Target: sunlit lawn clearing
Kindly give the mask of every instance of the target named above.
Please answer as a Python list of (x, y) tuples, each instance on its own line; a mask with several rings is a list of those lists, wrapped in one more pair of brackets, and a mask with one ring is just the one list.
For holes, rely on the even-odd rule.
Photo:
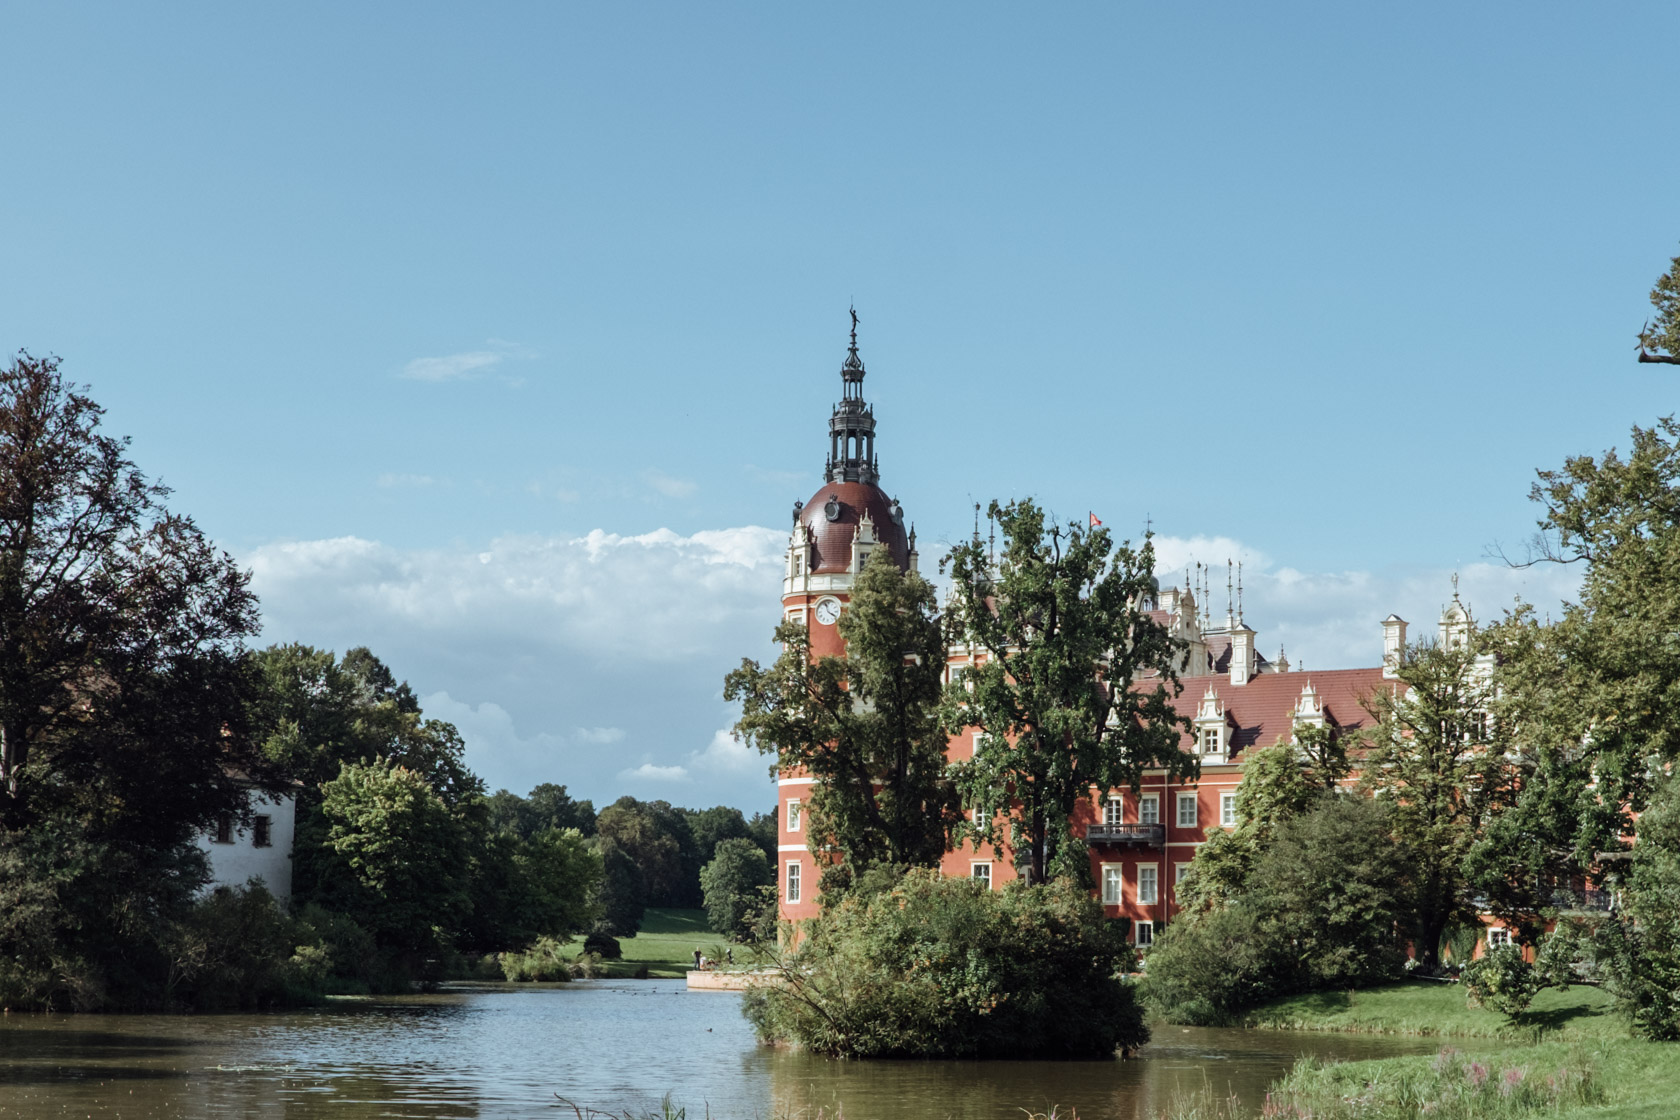
[(1627, 1038), (1626, 1023), (1613, 1013), (1611, 996), (1596, 988), (1582, 985), (1540, 991), (1529, 1010), (1513, 1023), (1498, 1013), (1469, 1006), (1462, 985), (1418, 980), (1358, 991), (1308, 993), (1276, 1000), (1247, 1013), (1244, 1022), (1251, 1027), (1498, 1039), (1563, 1038)]
[[(621, 960), (604, 962), (606, 976), (629, 978), (645, 967), (649, 978), (682, 978), (693, 966), (693, 952), (697, 948), (714, 961), (723, 962), (727, 950), (732, 949), (738, 966), (752, 963), (757, 959), (748, 947), (732, 944), (725, 938), (711, 931), (703, 909), (650, 908), (646, 911), (638, 935), (618, 940), (624, 955)], [(573, 955), (581, 953), (583, 938), (574, 938), (571, 947)]]

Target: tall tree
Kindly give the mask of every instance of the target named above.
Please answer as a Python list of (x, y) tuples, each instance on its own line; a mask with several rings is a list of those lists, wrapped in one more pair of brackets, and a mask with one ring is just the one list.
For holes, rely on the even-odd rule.
[(148, 482), (126, 453), (128, 442), (100, 432), (103, 409), (60, 374), (58, 360), (21, 354), (0, 373), (0, 827), (20, 828), (57, 808), (72, 808), (94, 829), (152, 849), (178, 844), (223, 812), (246, 812), (246, 780), (269, 784), (279, 778), (254, 749), (242, 717), (249, 681), (241, 666), (244, 640), (258, 628), (257, 605), (245, 573), (207, 541), (190, 519), (166, 510), (167, 488)]
[(1426, 967), (1437, 964), (1440, 940), (1449, 924), (1477, 922), (1465, 860), (1512, 776), (1506, 748), (1508, 729), (1488, 717), (1496, 693), (1488, 663), (1479, 660), (1475, 645), (1467, 643), (1412, 646), (1397, 666), (1398, 686), (1376, 691), (1366, 702), (1378, 722), (1362, 766), (1361, 788), (1384, 798), (1392, 813), (1394, 841), (1410, 874), (1408, 910), (1416, 956)]
[[(953, 579), (950, 637), (977, 650), (983, 658), (948, 686), (944, 711), (948, 730), (978, 729), (973, 757), (955, 767), (956, 781), (967, 805), (1000, 811), (1011, 826), (1022, 868), (1033, 883), (1061, 873), (1089, 877), (1084, 846), (1070, 834), (1074, 808), (1096, 789), (1137, 788), (1144, 771), (1158, 769), (1177, 781), (1199, 774), (1197, 759), (1180, 749), (1180, 736), (1190, 725), (1175, 712), (1177, 642), (1147, 611), (1154, 591), (1152, 544), (1113, 546), (1107, 529), (1052, 525), (1032, 500), (991, 504), (989, 513), (1003, 533), (1003, 551), (994, 564), (987, 543), (978, 538), (953, 548), (944, 562)], [(977, 829), (981, 838), (1001, 844), (996, 817)]]
[(945, 777), (947, 739), (938, 720), (946, 652), (932, 584), (918, 574), (900, 570), (886, 549), (876, 549), (858, 576), (849, 605), (837, 625), (846, 645), (846, 657), (812, 658), (807, 630), (797, 623), (783, 623), (775, 632), (784, 652), (768, 670), (747, 659), (726, 679), (725, 697), (743, 704), (736, 732), (747, 743), (777, 756), (780, 766), (802, 768), (816, 779), (804, 826), (813, 851), (836, 850), (843, 858), (825, 873), (825, 891), (836, 886), (835, 873), (848, 878), (875, 866), (932, 866), (945, 851), (946, 829), (954, 817), (954, 798)]
[(1639, 334), (1639, 362), (1680, 364), (1680, 256), (1671, 259), (1671, 268), (1657, 280), (1650, 294), (1650, 300), (1656, 311), (1655, 321), (1648, 321)]

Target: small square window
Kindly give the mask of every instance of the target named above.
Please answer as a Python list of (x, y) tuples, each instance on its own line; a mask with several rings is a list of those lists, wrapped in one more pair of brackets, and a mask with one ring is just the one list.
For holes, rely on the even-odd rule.
[(793, 799), (787, 803), (787, 828), (789, 832), (799, 832), (802, 828), (802, 809), (801, 800)]
[(1119, 905), (1122, 901), (1122, 867), (1118, 865), (1102, 865), (1102, 900), (1105, 905)]
[(1154, 865), (1138, 867), (1138, 881), (1137, 900), (1140, 905), (1155, 905), (1158, 901), (1158, 870)]
[(1140, 921), (1135, 924), (1134, 931), (1134, 944), (1139, 947), (1147, 947), (1152, 945), (1153, 939), (1153, 921)]
[(1511, 945), (1510, 930), (1503, 928), (1489, 928), (1487, 935), (1488, 948), (1497, 948)]
[(984, 885), (987, 890), (991, 890), (992, 878), (992, 868), (990, 862), (976, 862), (971, 865), (971, 877)]
[(1222, 827), (1234, 827), (1237, 823), (1235, 800), (1235, 793), (1222, 793), (1220, 801), (1221, 821)]
[(1179, 793), (1177, 797), (1177, 825), (1182, 828), (1194, 828), (1197, 823), (1197, 795), (1193, 793)]
[(254, 817), (253, 828), (253, 847), (264, 848), (272, 846), (271, 829), (271, 817), (264, 815)]
[(1146, 824), (1160, 824), (1159, 799), (1159, 794), (1142, 794), (1139, 801), (1139, 823)]
[(800, 902), (801, 894), (801, 865), (797, 862), (790, 861), (786, 866), (786, 901), (790, 904), (796, 904)]

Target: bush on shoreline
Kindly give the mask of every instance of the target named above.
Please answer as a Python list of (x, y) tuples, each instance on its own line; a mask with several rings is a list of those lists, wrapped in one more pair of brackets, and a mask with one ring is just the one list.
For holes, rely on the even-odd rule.
[(1144, 1044), (1149, 1036), (1130, 984), (1118, 977), (1133, 957), (1086, 892), (1066, 881), (1031, 888), (1012, 883), (996, 893), (970, 880), (944, 878), (933, 870), (914, 870), (879, 890), (855, 889), (819, 917), (800, 925), (801, 947), (780, 961), (781, 985), (748, 991), (742, 1009), (765, 1041), (792, 1043), (830, 1056), (958, 1058), (1107, 1058)]

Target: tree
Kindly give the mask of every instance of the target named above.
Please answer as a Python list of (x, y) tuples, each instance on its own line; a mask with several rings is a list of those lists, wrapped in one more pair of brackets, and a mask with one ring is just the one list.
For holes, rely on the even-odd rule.
[(1095, 789), (1137, 788), (1144, 771), (1158, 769), (1177, 781), (1199, 774), (1197, 759), (1180, 749), (1180, 737), (1190, 724), (1175, 712), (1177, 644), (1146, 608), (1154, 590), (1152, 545), (1112, 547), (1107, 529), (1053, 525), (1030, 499), (1003, 506), (993, 501), (989, 514), (1003, 531), (1004, 549), (995, 565), (980, 538), (953, 548), (945, 561), (953, 579), (950, 637), (977, 649), (984, 658), (947, 687), (944, 711), (947, 731), (977, 728), (973, 757), (953, 767), (965, 804), (978, 808), (1003, 807), (1003, 816), (962, 830), (1001, 845), (998, 820), (1007, 819), (1028, 880), (1039, 884), (1054, 874), (1089, 875), (1083, 847), (1069, 832), (1073, 809)]
[(1680, 257), (1674, 257), (1668, 272), (1657, 280), (1650, 294), (1650, 301), (1656, 309), (1655, 323), (1648, 321), (1639, 333), (1639, 362), (1680, 364)]
[(21, 354), (0, 373), (0, 827), (18, 830), (56, 811), (75, 812), (97, 834), (154, 850), (180, 843), (225, 812), (248, 813), (247, 782), (277, 788), (279, 776), (255, 751), (241, 716), (249, 685), (241, 666), (244, 640), (258, 629), (257, 605), (244, 572), (206, 540), (190, 519), (166, 510), (167, 488), (148, 482), (127, 455), (128, 442), (100, 432), (103, 409), (60, 375), (58, 360)]
[(576, 801), (570, 796), (565, 785), (542, 783), (533, 788), (528, 798), (522, 798), (503, 789), (487, 798), (490, 826), (493, 831), (528, 838), (545, 829), (577, 829), (585, 838), (594, 835), (596, 815), (591, 801)]
[[(726, 680), (725, 699), (741, 701), (743, 713), (735, 732), (749, 744), (778, 757), (780, 767), (801, 768), (816, 779), (804, 826), (812, 849), (838, 851), (840, 875), (850, 877), (875, 866), (932, 866), (943, 853), (955, 802), (945, 776), (947, 738), (938, 720), (946, 650), (932, 585), (917, 573), (901, 571), (886, 549), (876, 549), (857, 578), (849, 606), (838, 623), (847, 656), (812, 659), (806, 628), (786, 622), (775, 630), (784, 652), (768, 670), (747, 659)], [(831, 874), (824, 873), (824, 894), (840, 884)]]
[(1593, 941), (1610, 989), (1638, 1035), (1655, 1040), (1680, 1040), (1680, 777), (1670, 776), (1663, 780), (1638, 824), (1638, 840), (1627, 863), (1625, 882), (1626, 909), (1614, 914), (1598, 931)]
[(708, 921), (713, 931), (738, 940), (746, 940), (751, 936), (763, 904), (763, 888), (774, 885), (775, 875), (772, 864), (763, 851), (751, 839), (733, 838), (718, 842), (714, 856), (701, 871), (701, 882)]
[(1366, 702), (1378, 722), (1364, 764), (1361, 789), (1382, 796), (1393, 814), (1394, 843), (1411, 875), (1408, 913), (1416, 956), (1426, 968), (1438, 965), (1440, 938), (1451, 923), (1477, 921), (1465, 863), (1490, 814), (1490, 808), (1512, 782), (1506, 751), (1508, 730), (1488, 717), (1495, 696), (1490, 667), (1480, 663), (1474, 645), (1465, 642), (1443, 646), (1419, 645), (1409, 648), (1397, 667), (1398, 687), (1375, 692)]
[(699, 853), (685, 812), (662, 800), (643, 802), (625, 795), (604, 810), (597, 817), (597, 832), (603, 843), (620, 849), (635, 865), (645, 886), (646, 905), (658, 907), (692, 907), (700, 904)]

